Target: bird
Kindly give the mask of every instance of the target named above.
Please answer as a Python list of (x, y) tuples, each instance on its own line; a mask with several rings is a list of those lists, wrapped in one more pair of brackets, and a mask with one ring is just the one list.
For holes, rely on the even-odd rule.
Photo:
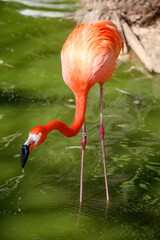
[(107, 177), (106, 162), (104, 140), (103, 111), (103, 91), (104, 83), (110, 79), (116, 68), (116, 61), (122, 49), (123, 52), (123, 39), (122, 35), (115, 24), (108, 20), (99, 20), (77, 25), (69, 35), (62, 48), (61, 53), (62, 74), (64, 81), (71, 89), (75, 95), (76, 105), (75, 116), (72, 125), (68, 126), (60, 120), (53, 120), (43, 126), (42, 125), (34, 127), (29, 133), (29, 137), (23, 145), (21, 151), (21, 165), (24, 169), (28, 157), (33, 148), (38, 146), (43, 143), (50, 132), (54, 130), (58, 130), (63, 135), (67, 137), (72, 137), (78, 134), (82, 127), (82, 135), (81, 146), (82, 150), (81, 161), (80, 186), (80, 204), (82, 204), (83, 182), (83, 174), (84, 156), (87, 139), (87, 135), (85, 122), (85, 118), (88, 94), (91, 87), (98, 83), (100, 87), (100, 123), (99, 132), (101, 141), (104, 169), (106, 200), (107, 204), (109, 200), (108, 181)]

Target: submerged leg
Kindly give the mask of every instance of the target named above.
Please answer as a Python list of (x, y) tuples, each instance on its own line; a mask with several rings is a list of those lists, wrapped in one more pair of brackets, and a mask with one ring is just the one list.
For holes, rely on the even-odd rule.
[(82, 126), (82, 138), (81, 142), (82, 150), (81, 167), (81, 171), (80, 182), (80, 205), (81, 207), (82, 200), (83, 184), (83, 172), (84, 156), (85, 148), (87, 137), (86, 132), (85, 121)]
[(109, 203), (109, 199), (108, 184), (107, 175), (106, 164), (105, 155), (104, 140), (104, 135), (105, 131), (104, 133), (103, 120), (103, 84), (100, 84), (100, 126), (99, 133), (101, 138), (102, 152), (103, 156), (104, 170), (105, 181), (106, 195), (107, 204)]

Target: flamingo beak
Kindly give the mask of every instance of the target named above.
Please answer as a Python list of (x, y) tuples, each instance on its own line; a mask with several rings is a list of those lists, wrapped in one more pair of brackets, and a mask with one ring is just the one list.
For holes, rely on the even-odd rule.
[(23, 145), (21, 151), (21, 166), (23, 169), (25, 165), (29, 154), (29, 146), (27, 145)]
[(32, 141), (26, 141), (26, 143), (22, 146), (21, 153), (21, 166), (23, 169), (27, 161), (29, 154), (30, 153), (34, 146), (34, 142), (35, 143), (32, 139)]

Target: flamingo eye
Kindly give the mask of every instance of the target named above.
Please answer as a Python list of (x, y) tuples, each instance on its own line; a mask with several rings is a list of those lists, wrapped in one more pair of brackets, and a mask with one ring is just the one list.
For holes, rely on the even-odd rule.
[(37, 134), (39, 135), (40, 138), (42, 135), (42, 133)]

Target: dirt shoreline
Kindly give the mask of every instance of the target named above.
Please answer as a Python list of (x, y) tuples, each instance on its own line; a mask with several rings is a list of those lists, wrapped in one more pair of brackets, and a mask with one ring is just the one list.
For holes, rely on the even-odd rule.
[[(155, 6), (150, 5), (146, 5), (141, 6), (143, 9), (143, 15), (138, 14), (139, 8), (135, 8), (136, 3), (138, 4), (143, 3), (143, 0), (133, 0), (134, 4), (131, 9), (127, 6), (121, 4), (127, 0), (79, 0), (82, 7), (76, 11), (74, 18), (76, 20), (77, 24), (84, 23), (95, 20), (101, 20), (108, 19), (114, 22), (122, 33), (124, 37), (125, 41), (125, 46), (123, 60), (130, 58), (130, 48), (135, 53), (144, 65), (146, 69), (150, 72), (160, 73), (160, 18), (156, 17), (157, 12), (160, 10), (160, 4)], [(131, 14), (125, 16), (126, 11), (124, 8), (128, 7), (127, 12)], [(120, 12), (120, 6), (124, 10)], [(157, 4), (157, 0), (155, 0), (155, 4)], [(133, 8), (134, 5), (135, 11)], [(144, 2), (147, 3), (147, 1)]]

